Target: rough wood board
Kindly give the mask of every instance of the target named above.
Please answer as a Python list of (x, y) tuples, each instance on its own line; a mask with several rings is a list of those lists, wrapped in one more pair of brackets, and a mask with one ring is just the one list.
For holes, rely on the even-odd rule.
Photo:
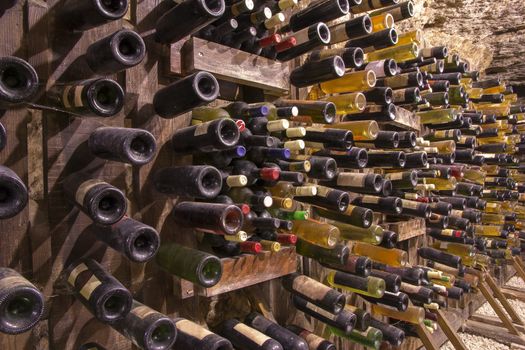
[(509, 333), (505, 327), (499, 327), (492, 324), (487, 324), (480, 322), (471, 320), (467, 320), (463, 327), (463, 331), (469, 333), (493, 339), (501, 343), (509, 345), (515, 343), (521, 345), (525, 345), (525, 341), (523, 337), (513, 334)]
[(423, 235), (426, 233), (426, 229), (425, 220), (422, 218), (413, 218), (405, 221), (391, 222), (384, 222), (380, 225), (384, 228), (398, 233), (398, 242), (404, 241), (415, 237)]
[[(269, 59), (231, 48), (215, 43), (210, 42), (197, 38), (192, 38), (185, 43), (183, 48), (182, 67), (183, 74), (188, 74), (195, 71), (207, 71), (212, 73), (220, 79), (272, 91), (278, 94), (285, 94), (289, 89), (289, 76), (290, 72), (288, 64)], [(177, 48), (175, 45), (171, 50), (176, 52)], [(176, 73), (175, 65), (172, 73)]]
[[(485, 315), (475, 314), (470, 317), (470, 320), (479, 322), (496, 326), (500, 327), (504, 327), (503, 323), (501, 321), (498, 317), (489, 316)], [(521, 325), (515, 324), (515, 326), (520, 332), (525, 333), (525, 327)]]
[(396, 107), (396, 116), (395, 120), (386, 122), (379, 122), (380, 127), (382, 130), (391, 126), (397, 129), (405, 130), (420, 131), (420, 121), (418, 116), (412, 112), (400, 107)]

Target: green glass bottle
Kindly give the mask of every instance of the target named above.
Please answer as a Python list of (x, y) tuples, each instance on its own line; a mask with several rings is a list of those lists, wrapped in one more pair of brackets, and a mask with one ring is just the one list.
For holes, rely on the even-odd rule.
[(375, 328), (370, 327), (365, 331), (359, 331), (355, 329), (348, 334), (346, 334), (340, 330), (333, 327), (329, 327), (330, 331), (335, 335), (349, 340), (354, 343), (362, 345), (369, 349), (379, 350), (383, 339), (383, 335), (381, 331)]
[(338, 271), (333, 271), (328, 274), (327, 279), (328, 282), (332, 287), (341, 289), (347, 291), (369, 296), (376, 298), (380, 298), (384, 295), (386, 286), (383, 279), (371, 276), (363, 277), (353, 275)]

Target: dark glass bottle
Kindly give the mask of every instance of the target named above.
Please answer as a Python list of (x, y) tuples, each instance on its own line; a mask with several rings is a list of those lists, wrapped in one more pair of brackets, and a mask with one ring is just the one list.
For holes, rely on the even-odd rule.
[(369, 15), (366, 15), (354, 18), (347, 21), (331, 26), (330, 30), (331, 34), (331, 44), (335, 44), (368, 35), (372, 33), (372, 22)]
[(226, 150), (220, 151), (208, 152), (204, 152), (198, 153), (193, 155), (193, 160), (195, 164), (206, 164), (214, 166), (218, 168), (225, 168), (229, 166), (233, 160), (233, 159), (242, 158), (246, 155), (246, 148), (243, 146), (236, 146)]
[(67, 268), (66, 273), (67, 281), (75, 293), (76, 297), (85, 305), (96, 318), (105, 323), (112, 323), (124, 319), (131, 309), (133, 299), (131, 293), (114, 277), (107, 272), (99, 263), (91, 259), (83, 260)]
[(315, 23), (322, 22), (327, 22), (345, 15), (349, 13), (349, 4), (348, 0), (323, 0), (307, 7), (291, 16), (288, 25), (281, 28), (281, 32), (287, 32), (291, 31), (296, 32)]
[(131, 310), (127, 315), (125, 319), (116, 322), (113, 326), (116, 330), (134, 343), (138, 347), (145, 350), (167, 350), (172, 348), (177, 336), (177, 329), (173, 321), (167, 316), (154, 310), (147, 306), (142, 304), (133, 299), (133, 304)]
[(345, 72), (345, 64), (343, 60), (340, 56), (334, 56), (318, 61), (313, 61), (307, 62), (301, 66), (293, 70), (290, 75), (290, 82), (297, 87), (304, 87), (316, 84), (322, 82), (338, 78), (343, 76)]
[(418, 176), (416, 170), (412, 170), (408, 171), (399, 172), (391, 173), (386, 173), (384, 178), (390, 180), (394, 189), (402, 190), (405, 189), (413, 189), (417, 184), (418, 180)]
[(97, 41), (89, 46), (86, 52), (85, 57), (88, 64), (92, 71), (98, 74), (112, 74), (135, 66), (143, 60), (146, 54), (146, 47), (144, 42), (140, 35), (133, 31), (125, 29), (122, 29), (104, 38)]
[(88, 140), (88, 146), (91, 152), (98, 157), (105, 159), (127, 163), (134, 165), (142, 165), (151, 161), (155, 155), (156, 151), (156, 141), (154, 136), (149, 132), (143, 129), (139, 129), (116, 127), (100, 127), (92, 132)]
[(27, 331), (36, 325), (39, 321), (43, 314), (45, 300), (43, 295), (35, 286), (16, 271), (6, 267), (1, 267), (0, 272), (0, 332), (7, 334), (19, 334)]
[(335, 344), (313, 333), (298, 326), (294, 325), (287, 325), (286, 328), (298, 335), (306, 341), (310, 350), (336, 350)]
[(299, 110), (299, 116), (307, 116), (311, 117), (313, 122), (326, 124), (330, 124), (334, 122), (336, 117), (336, 107), (333, 102), (325, 101), (296, 100), (295, 100), (289, 100), (279, 99), (273, 103), (278, 107), (285, 107), (296, 106)]
[(407, 88), (401, 89), (396, 89), (393, 94), (393, 102), (399, 104), (409, 104), (418, 103), (421, 101), (421, 97), (420, 90), (418, 87), (411, 87)]
[(14, 171), (7, 167), (0, 164), (0, 220), (13, 217), (21, 212), (26, 206), (29, 198), (27, 188), (23, 182)]
[(352, 225), (359, 227), (367, 228), (371, 225), (373, 218), (373, 211), (370, 209), (357, 206), (349, 205), (346, 211), (342, 213), (325, 209), (318, 207), (314, 207), (313, 210), (317, 215), (328, 219)]
[(76, 114), (89, 115), (95, 115), (105, 117), (109, 117), (115, 115), (121, 111), (124, 104), (125, 94), (121, 86), (115, 80), (104, 78), (96, 78), (73, 83), (59, 84), (52, 87), (48, 93), (47, 96), (53, 103), (59, 107)]
[(459, 230), (447, 229), (427, 228), (426, 233), (430, 236), (441, 241), (445, 241), (454, 242), (458, 243), (465, 244), (466, 240), (466, 232)]
[(327, 25), (322, 22), (320, 22), (314, 25), (316, 29), (314, 32), (315, 33), (315, 37), (301, 44), (298, 44), (283, 51), (277, 53), (276, 58), (281, 61), (288, 61), (294, 58), (296, 58), (313, 50), (321, 46), (328, 45), (330, 42), (330, 31)]
[(379, 245), (380, 246), (389, 249), (396, 248), (399, 237), (398, 233), (393, 231), (385, 231), (384, 230), (382, 239)]
[(317, 186), (317, 192), (316, 196), (297, 196), (293, 198), (298, 201), (310, 204), (324, 208), (334, 210), (341, 212), (345, 212), (348, 207), (349, 202), (350, 198), (347, 192), (335, 189), (322, 186)]
[(233, 347), (230, 341), (212, 332), (198, 324), (186, 319), (180, 318), (175, 318), (173, 321), (177, 329), (177, 336), (174, 345), (174, 349), (192, 349), (215, 350), (233, 350)]
[(429, 248), (425, 247), (426, 248), (418, 248), (418, 255), (423, 258), (437, 262), (454, 268), (458, 268), (461, 264), (461, 257), (444, 252), (433, 248)]
[(314, 259), (318, 261), (323, 264), (345, 265), (346, 262), (350, 253), (348, 246), (340, 244), (337, 244), (333, 249), (327, 249), (311, 243), (305, 240), (301, 239), (297, 239), (296, 248), (298, 254)]
[(220, 193), (222, 185), (222, 177), (220, 172), (214, 167), (205, 165), (199, 165), (195, 166), (182, 166), (166, 168), (161, 169), (155, 174), (154, 181), (155, 188), (160, 192), (174, 195), (190, 197), (205, 198), (214, 198)]
[(402, 292), (395, 293), (391, 293), (386, 291), (381, 298), (375, 298), (363, 295), (360, 296), (372, 303), (386, 306), (390, 308), (394, 308), (401, 312), (406, 311), (408, 306), (409, 298), (407, 294)]
[[(361, 48), (357, 47), (351, 47), (349, 48), (332, 49), (324, 50), (315, 50), (310, 53), (307, 59), (307, 62), (314, 62), (323, 60), (336, 55), (341, 57), (343, 61), (346, 68), (357, 68), (361, 67), (364, 61), (364, 54)], [(332, 35), (331, 33), (332, 41), (333, 39)]]
[(153, 103), (156, 113), (165, 118), (171, 118), (189, 111), (193, 108), (206, 104), (216, 99), (219, 94), (219, 85), (215, 77), (210, 73), (202, 71), (188, 76), (173, 83), (164, 88), (157, 91), (154, 96)]
[(298, 310), (302, 311), (306, 314), (313, 317), (322, 322), (341, 330), (342, 331), (347, 334), (353, 330), (356, 323), (357, 319), (356, 315), (344, 309), (339, 312), (340, 313), (335, 314), (324, 309), (318, 306), (311, 303), (305, 299), (297, 295), (293, 295), (292, 300), (294, 305)]
[(34, 68), (26, 61), (17, 57), (9, 56), (0, 57), (0, 83), (2, 87), (0, 91), (0, 109), (7, 109), (26, 102), (30, 102), (35, 96), (38, 90), (39, 78)]
[(366, 52), (386, 48), (395, 45), (398, 41), (398, 35), (396, 29), (392, 28), (382, 30), (356, 39), (352, 39), (346, 42), (345, 47), (360, 47)]
[(366, 195), (364, 196), (355, 197), (351, 202), (352, 204), (356, 206), (368, 208), (372, 210), (388, 214), (398, 215), (402, 213), (402, 200), (397, 197), (379, 197)]
[(402, 282), (402, 280), (400, 276), (396, 274), (380, 270), (372, 269), (369, 275), (379, 278), (383, 279), (385, 282), (385, 290), (392, 293), (397, 293), (400, 291), (400, 287)]
[(124, 255), (131, 261), (139, 263), (143, 263), (150, 260), (158, 251), (160, 244), (160, 240), (159, 233), (152, 227), (125, 216), (122, 220), (110, 226), (109, 225), (91, 224), (91, 231), (95, 236), (98, 239)]
[(398, 132), (392, 131), (378, 131), (376, 139), (370, 141), (366, 141), (356, 142), (355, 145), (359, 147), (369, 148), (374, 149), (374, 148), (385, 149), (393, 149), (398, 148), (399, 144), (399, 136)]
[(280, 343), (285, 350), (309, 350), (308, 343), (293, 332), (266, 318), (258, 313), (254, 312), (245, 317), (245, 323), (249, 326), (265, 334)]
[(218, 326), (218, 334), (230, 340), (234, 347), (238, 349), (253, 350), (284, 350), (280, 343), (261, 332), (235, 319), (230, 319), (223, 322)]
[(83, 173), (76, 173), (67, 177), (64, 181), (63, 185), (64, 191), (69, 200), (73, 203), (96, 223), (108, 225), (116, 223), (125, 215), (127, 208), (127, 199), (121, 190), (99, 179), (94, 179)]
[(344, 264), (336, 264), (328, 263), (330, 264), (323, 263), (323, 265), (336, 270), (345, 272), (353, 274), (359, 276), (366, 277), (370, 276), (372, 264), (371, 260), (367, 257), (353, 254), (349, 254), (346, 259)]
[(231, 119), (223, 118), (225, 119), (218, 119), (208, 122), (180, 129), (174, 133), (171, 139), (172, 147), (174, 151), (184, 153), (190, 153), (197, 150), (206, 152), (211, 151), (217, 151), (231, 148), (238, 143), (240, 135), (237, 124)]
[(405, 163), (404, 167), (407, 168), (423, 168), (427, 166), (428, 162), (428, 158), (427, 153), (423, 151), (418, 151), (420, 152), (415, 152), (405, 153)]
[(383, 341), (387, 342), (394, 347), (400, 347), (404, 341), (405, 337), (404, 331), (394, 326), (377, 320), (373, 318), (370, 321), (370, 326), (377, 329), (381, 331), (383, 335)]
[(223, 0), (193, 0), (181, 2), (170, 10), (163, 14), (158, 20), (155, 26), (155, 39), (160, 42), (168, 44), (177, 42), (187, 36), (198, 31), (219, 18), (225, 13), (225, 4)]
[(380, 106), (373, 105), (365, 107), (365, 108), (362, 112), (354, 114), (349, 114), (342, 117), (343, 122), (344, 121), (372, 120), (381, 121), (391, 121), (395, 120), (396, 116), (396, 110), (395, 105), (392, 103), (384, 106), (378, 105)]
[(190, 248), (174, 243), (168, 243), (161, 246), (156, 257), (156, 263), (168, 272), (179, 277), (197, 284), (205, 288), (209, 288), (214, 286), (220, 281), (222, 274), (222, 263), (220, 259), (213, 255), (194, 249)]
[(269, 167), (260, 168), (251, 161), (243, 160), (234, 160), (231, 165), (229, 172), (235, 175), (243, 175), (247, 177), (248, 182), (248, 186), (254, 185), (259, 179), (266, 181), (274, 181), (278, 180), (280, 176), (280, 172), (279, 168)]
[(339, 313), (343, 309), (346, 302), (346, 298), (343, 294), (332, 288), (307, 276), (297, 273), (293, 273), (282, 278), (282, 284), (284, 288), (294, 295), (298, 295), (312, 303), (335, 314)]
[(128, 0), (91, 1), (67, 0), (64, 4), (60, 6), (58, 17), (70, 30), (79, 31), (85, 31), (115, 20), (122, 19), (128, 10)]
[(355, 173), (345, 172), (340, 172), (334, 179), (330, 180), (320, 181), (319, 184), (324, 186), (343, 189), (349, 191), (360, 193), (365, 193), (376, 194), (381, 192), (383, 180), (380, 174), (375, 174)]
[(211, 233), (232, 235), (238, 232), (241, 228), (243, 224), (243, 215), (240, 208), (235, 205), (222, 204), (218, 203), (188, 202), (179, 202), (173, 209), (172, 213), (177, 223), (188, 227), (192, 227), (198, 230)]
[(314, 153), (315, 155), (326, 156), (333, 158), (337, 163), (337, 165), (343, 168), (356, 168), (358, 169), (366, 167), (368, 162), (368, 154), (365, 149), (356, 147), (352, 147), (349, 151), (341, 152), (322, 150), (318, 152)]
[(393, 101), (393, 90), (389, 87), (376, 87), (368, 91), (364, 91), (363, 94), (365, 95), (367, 102), (372, 102), (379, 105), (390, 105)]

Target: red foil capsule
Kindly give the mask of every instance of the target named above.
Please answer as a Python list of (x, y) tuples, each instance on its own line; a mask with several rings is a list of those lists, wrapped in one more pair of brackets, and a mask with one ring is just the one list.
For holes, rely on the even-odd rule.
[(290, 37), (282, 41), (274, 46), (275, 49), (277, 53), (285, 51), (295, 46), (297, 42), (296, 38), (294, 37)]
[(241, 242), (239, 243), (241, 251), (245, 253), (252, 253), (257, 254), (261, 252), (262, 250), (262, 246), (259, 242), (249, 241), (244, 241), (246, 242)]
[(297, 241), (297, 236), (294, 234), (278, 234), (277, 237), (277, 242), (278, 242), (285, 245), (295, 245)]
[(235, 122), (239, 130), (239, 132), (243, 132), (245, 130), (246, 126), (245, 122), (242, 120), (239, 119), (235, 120)]
[(280, 170), (277, 168), (264, 168), (260, 169), (260, 175), (261, 179), (269, 181), (275, 181), (279, 179), (280, 174)]
[(262, 48), (267, 48), (265, 47), (273, 46), (282, 42), (282, 37), (281, 35), (276, 33), (277, 34), (273, 34), (261, 39), (258, 41), (258, 45)]

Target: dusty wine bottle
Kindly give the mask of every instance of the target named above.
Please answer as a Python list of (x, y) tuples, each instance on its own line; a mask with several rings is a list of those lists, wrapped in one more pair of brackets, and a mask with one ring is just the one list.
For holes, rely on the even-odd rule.
[(127, 0), (96, 1), (88, 2), (74, 0), (70, 0), (61, 5), (58, 15), (58, 18), (67, 26), (69, 30), (78, 31), (85, 31), (107, 23), (113, 21), (120, 19), (127, 13), (129, 4)]
[(359, 4), (356, 5), (351, 7), (350, 12), (354, 14), (356, 14), (372, 10), (378, 9), (389, 6), (394, 5), (395, 5), (400, 1), (398, 0), (381, 0), (379, 1), (364, 1)]
[(355, 47), (349, 48), (343, 48), (331, 49), (315, 50), (310, 53), (307, 59), (307, 62), (313, 62), (322, 60), (331, 57), (335, 56), (339, 56), (342, 58), (346, 68), (357, 68), (361, 67), (364, 61), (364, 54), (361, 48)]
[(171, 143), (174, 151), (184, 153), (190, 153), (196, 150), (207, 152), (210, 151), (217, 151), (231, 148), (239, 142), (240, 134), (237, 125), (234, 120), (225, 118), (215, 120), (197, 125), (180, 129), (174, 133), (171, 139)]
[(74, 292), (77, 297), (90, 311), (98, 320), (107, 323), (112, 323), (124, 319), (131, 309), (133, 300), (131, 293), (114, 277), (107, 272), (99, 263), (91, 259), (87, 259), (74, 264), (66, 269), (67, 282)]
[(36, 95), (38, 88), (39, 81), (38, 76), (34, 68), (26, 61), (17, 57), (9, 56), (0, 57), (0, 83), (2, 87), (0, 90), (0, 109), (7, 109), (25, 102), (30, 102)]
[(231, 235), (239, 231), (243, 224), (243, 215), (240, 208), (234, 205), (215, 203), (191, 202), (179, 202), (173, 209), (172, 214), (177, 222), (183, 226), (192, 227), (198, 230), (211, 233)]
[(333, 271), (328, 274), (327, 279), (328, 283), (333, 287), (347, 291), (369, 296), (374, 298), (378, 298), (382, 297), (385, 291), (385, 280), (371, 276), (366, 277), (362, 277), (338, 271), (333, 273)]
[(236, 349), (257, 350), (284, 350), (280, 343), (254, 328), (242, 323), (235, 319), (231, 319), (223, 322), (217, 327), (218, 333), (229, 340)]
[(328, 249), (318, 246), (307, 241), (299, 238), (297, 239), (296, 248), (298, 254), (315, 259), (322, 264), (344, 265), (347, 260), (350, 253), (349, 248), (345, 245), (341, 244), (337, 244), (334, 248)]
[[(197, 32), (215, 20), (221, 17), (225, 12), (225, 4), (223, 0), (192, 0), (179, 3), (170, 10), (164, 13), (158, 20), (155, 26), (155, 39), (159, 42), (167, 44), (174, 43), (193, 33)], [(179, 20), (184, 17), (184, 21)]]
[(298, 326), (294, 325), (287, 325), (286, 328), (291, 331), (298, 335), (306, 341), (310, 350), (336, 350), (335, 344), (313, 333)]
[(254, 312), (245, 317), (245, 323), (249, 326), (274, 339), (280, 343), (283, 347), (283, 349), (292, 350), (309, 350), (308, 344), (300, 337), (293, 332), (266, 318), (258, 313)]
[(212, 332), (198, 324), (186, 319), (180, 318), (175, 318), (173, 321), (177, 329), (177, 336), (174, 344), (174, 348), (218, 350), (233, 350), (233, 347), (230, 341)]
[(172, 348), (177, 336), (177, 329), (173, 321), (165, 315), (154, 310), (147, 306), (142, 304), (133, 299), (133, 304), (131, 310), (127, 315), (125, 319), (119, 321), (112, 325), (116, 330), (130, 340), (137, 346), (142, 349), (149, 350), (167, 350)]
[(372, 22), (370, 16), (365, 15), (363, 16), (357, 17), (341, 23), (334, 25), (330, 27), (331, 39), (331, 45), (338, 43), (368, 35), (372, 33)]
[(90, 134), (88, 141), (88, 146), (92, 154), (98, 157), (105, 159), (127, 163), (134, 165), (142, 165), (151, 161), (155, 155), (156, 149), (156, 141), (154, 136), (149, 132), (143, 129), (139, 129), (116, 127), (99, 127)]
[(399, 347), (404, 342), (405, 336), (404, 331), (394, 326), (377, 320), (372, 317), (370, 321), (370, 326), (375, 328), (381, 331), (383, 335), (383, 340), (389, 343), (394, 347)]
[(64, 180), (63, 185), (64, 191), (69, 200), (72, 202), (95, 222), (101, 224), (110, 225), (116, 223), (125, 215), (127, 208), (127, 200), (123, 192), (111, 185), (101, 180), (92, 178), (86, 174), (82, 173), (76, 173), (69, 176)]
[(296, 58), (318, 47), (328, 45), (330, 42), (330, 32), (328, 27), (324, 22), (320, 22), (314, 25), (315, 29), (314, 34), (315, 32), (315, 37), (301, 44), (298, 44), (283, 51), (277, 53), (276, 58), (281, 61), (288, 61), (294, 58)]
[(311, 117), (313, 122), (326, 124), (330, 124), (335, 121), (336, 113), (336, 107), (334, 103), (326, 101), (294, 100), (286, 100), (280, 99), (275, 101), (275, 105), (279, 107), (285, 107), (296, 106), (299, 110), (299, 116), (307, 116)]
[(296, 32), (313, 24), (319, 22), (327, 22), (345, 15), (349, 13), (349, 4), (348, 0), (323, 0), (307, 7), (304, 9), (294, 14), (290, 17), (289, 24), (279, 29), (282, 33), (291, 31)]
[(222, 274), (222, 263), (220, 259), (213, 255), (194, 249), (190, 248), (174, 243), (169, 243), (161, 246), (156, 257), (156, 261), (158, 265), (168, 272), (179, 277), (197, 284), (205, 288), (209, 288), (214, 286), (220, 281)]
[(454, 268), (458, 268), (461, 264), (461, 257), (444, 252), (438, 250), (433, 248), (423, 248), (418, 248), (418, 255), (423, 258), (437, 262)]
[(215, 77), (210, 73), (202, 71), (193, 74), (177, 81), (162, 89), (156, 92), (153, 101), (154, 108), (157, 114), (164, 118), (171, 118), (189, 111), (193, 108), (206, 104), (216, 99), (219, 94), (219, 86)]
[(383, 279), (385, 282), (385, 291), (387, 291), (393, 293), (398, 293), (400, 290), (400, 288), (402, 281), (400, 276), (395, 274), (384, 271), (373, 269), (371, 269), (370, 275), (379, 278)]
[(133, 31), (125, 29), (122, 29), (90, 45), (87, 49), (85, 56), (87, 62), (92, 71), (98, 74), (112, 74), (130, 68), (139, 64), (144, 58), (146, 54), (146, 47), (144, 42), (140, 35)]
[(0, 220), (13, 217), (21, 212), (26, 206), (29, 198), (27, 188), (23, 182), (14, 171), (7, 167), (0, 164)]
[(0, 270), (0, 332), (7, 334), (17, 334), (25, 332), (34, 327), (39, 321), (43, 315), (45, 302), (43, 294), (31, 283), (16, 271), (3, 266)]
[(398, 37), (396, 29), (392, 28), (387, 29), (383, 30), (355, 39), (351, 39), (345, 43), (345, 47), (361, 47), (365, 53), (371, 51), (377, 50), (389, 47), (395, 45), (398, 41)]
[(376, 194), (380, 192), (383, 179), (382, 179), (381, 175), (377, 174), (352, 173), (346, 172), (340, 172), (334, 179), (330, 180), (320, 181), (319, 184), (325, 186), (329, 187), (333, 187), (343, 189), (354, 192)]
[(143, 263), (150, 260), (158, 251), (160, 244), (160, 240), (159, 233), (152, 227), (128, 217), (124, 217), (118, 222), (110, 226), (108, 225), (92, 224), (90, 232), (94, 234), (97, 239), (103, 242), (124, 255), (131, 261), (139, 263)]
[(339, 56), (335, 56), (314, 62), (308, 62), (293, 70), (290, 75), (290, 82), (297, 87), (304, 87), (326, 81), (338, 78), (343, 76), (345, 72), (345, 65), (343, 59)]
[(322, 186), (317, 186), (317, 193), (315, 197), (307, 196), (297, 196), (294, 198), (298, 201), (310, 204), (324, 208), (338, 211), (343, 213), (348, 207), (349, 201), (350, 201), (348, 193), (343, 191)]
[(159, 192), (173, 195), (202, 198), (214, 198), (220, 193), (222, 185), (222, 178), (220, 172), (212, 166), (203, 165), (201, 166), (180, 166), (160, 169), (155, 175), (154, 182), (155, 187)]

